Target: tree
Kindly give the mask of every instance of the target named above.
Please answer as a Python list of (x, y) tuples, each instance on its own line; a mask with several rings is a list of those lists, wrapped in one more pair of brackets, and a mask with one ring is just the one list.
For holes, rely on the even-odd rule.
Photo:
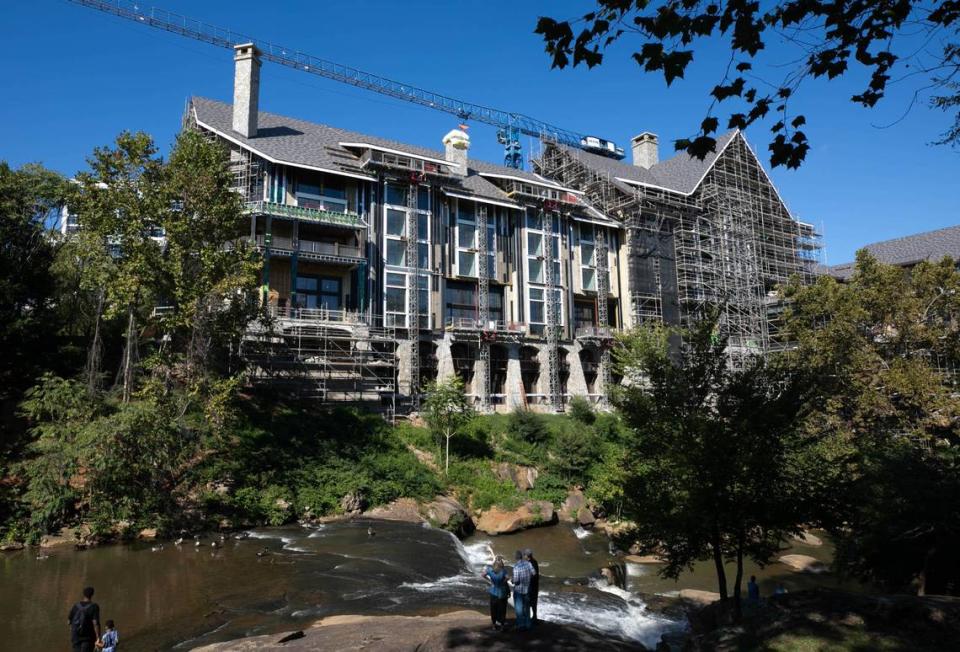
[(829, 434), (836, 457), (836, 470), (823, 519), (837, 544), (836, 563), (840, 569), (899, 591), (914, 584), (920, 593), (946, 592), (960, 582), (960, 415), (960, 398), (955, 391), (960, 360), (960, 276), (952, 260), (920, 263), (909, 272), (880, 263), (861, 250), (853, 277), (845, 284), (823, 276), (811, 287), (796, 283), (784, 289), (788, 307), (784, 322), (787, 334), (798, 346), (786, 356), (790, 365), (805, 368), (819, 380), (809, 426)]
[[(956, 0), (906, 0), (877, 2), (866, 0), (781, 0), (767, 5), (739, 0), (718, 0), (705, 3), (682, 0), (597, 0), (596, 8), (574, 21), (540, 17), (535, 31), (543, 37), (554, 68), (583, 64), (590, 68), (602, 63), (606, 50), (626, 36), (640, 38), (639, 48), (630, 55), (645, 72), (661, 73), (667, 85), (684, 75), (695, 56), (695, 46), (722, 39), (731, 54), (721, 78), (710, 92), (711, 105), (696, 135), (675, 141), (675, 147), (701, 159), (714, 150), (720, 122), (713, 109), (727, 100), (740, 103), (728, 116), (727, 129), (743, 129), (773, 112), (777, 121), (770, 129), (774, 135), (769, 144), (771, 166), (799, 167), (810, 147), (802, 128), (806, 123), (805, 115), (790, 113), (790, 104), (806, 80), (820, 78), (830, 80), (853, 75), (859, 66), (869, 77), (866, 87), (849, 99), (870, 109), (883, 99), (888, 85), (907, 78), (926, 79), (927, 86), (917, 88), (915, 97), (930, 88), (946, 89), (949, 94), (932, 98), (933, 105), (953, 111), (960, 101), (955, 83), (960, 70), (960, 3)], [(784, 77), (768, 80), (753, 66), (762, 60), (766, 44), (781, 40), (791, 50), (787, 66), (771, 67)], [(960, 133), (953, 127), (940, 142), (960, 143)]]
[(55, 285), (50, 269), (57, 251), (56, 241), (46, 232), (44, 222), (63, 201), (65, 181), (58, 175), (37, 165), (26, 165), (17, 170), (0, 161), (0, 349), (4, 352), (0, 359), (0, 404), (16, 404), (22, 391), (38, 376), (55, 345), (51, 340), (56, 330), (51, 317), (55, 294)]
[[(156, 304), (156, 291), (162, 280), (162, 249), (155, 236), (159, 235), (164, 211), (169, 210), (163, 179), (162, 161), (157, 157), (153, 141), (145, 134), (123, 132), (116, 140), (116, 148), (97, 148), (89, 160), (90, 171), (78, 173), (76, 187), (68, 199), (69, 208), (79, 216), (83, 256), (97, 262), (83, 267), (90, 277), (86, 284), (98, 284), (104, 290), (98, 299), (105, 319), (124, 319), (125, 333), (121, 367), (118, 376), (124, 402), (129, 401), (134, 390), (134, 378), (138, 360), (138, 321), (149, 316)], [(96, 365), (100, 314), (90, 346), (92, 365)], [(110, 261), (105, 260), (104, 251), (110, 255)]]
[(474, 411), (465, 394), (462, 380), (456, 376), (447, 381), (431, 383), (427, 388), (427, 397), (423, 406), (423, 416), (435, 436), (442, 436), (445, 440), (445, 474), (449, 471), (450, 445), (450, 439), (474, 417)]
[[(623, 335), (616, 360), (629, 382), (614, 395), (614, 403), (634, 435), (627, 442), (623, 468), (625, 509), (638, 523), (638, 537), (648, 548), (657, 548), (667, 563), (660, 573), (673, 579), (698, 560), (712, 559), (716, 569), (719, 593), (725, 604), (729, 597), (725, 562), (735, 562), (736, 574), (733, 582), (734, 614), (739, 615), (744, 558), (748, 558), (765, 565), (787, 536), (798, 532), (806, 517), (809, 499), (802, 461), (809, 443), (801, 428), (807, 391), (802, 378), (756, 357), (741, 370), (731, 368), (722, 337), (716, 337), (716, 317), (709, 317), (688, 330), (676, 331), (658, 328)], [(672, 352), (667, 340), (679, 334), (681, 344)]]

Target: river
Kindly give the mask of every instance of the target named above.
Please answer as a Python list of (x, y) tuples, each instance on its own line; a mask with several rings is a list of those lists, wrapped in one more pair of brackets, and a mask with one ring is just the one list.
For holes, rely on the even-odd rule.
[[(665, 631), (683, 628), (685, 623), (648, 611), (640, 594), (667, 593), (683, 588), (716, 590), (711, 563), (699, 564), (677, 582), (658, 578), (655, 566), (628, 564), (626, 590), (589, 578), (611, 560), (606, 537), (564, 524), (498, 537), (476, 535), (461, 543), (448, 532), (406, 523), (374, 522), (375, 536), (367, 536), (368, 521), (331, 523), (313, 528), (293, 527), (255, 529), (243, 540), (228, 539), (222, 549), (211, 548), (212, 536), (201, 540), (202, 545), (165, 543), (161, 551), (148, 544), (104, 546), (88, 550), (52, 549), (40, 560), (35, 549), (0, 555), (0, 639), (21, 652), (67, 649), (66, 614), (84, 586), (94, 585), (103, 618), (115, 619), (126, 650), (185, 649), (217, 641), (305, 627), (317, 619), (334, 614), (431, 614), (463, 608), (488, 609), (484, 582), (478, 575), (492, 550), (510, 560), (517, 548), (532, 547), (541, 564), (540, 617), (596, 629), (652, 647)], [(759, 576), (764, 595), (782, 580), (791, 591), (814, 584), (833, 584), (831, 576), (794, 575), (779, 564), (746, 570)], [(790, 551), (829, 561), (832, 551), (827, 543), (819, 547), (798, 546)]]

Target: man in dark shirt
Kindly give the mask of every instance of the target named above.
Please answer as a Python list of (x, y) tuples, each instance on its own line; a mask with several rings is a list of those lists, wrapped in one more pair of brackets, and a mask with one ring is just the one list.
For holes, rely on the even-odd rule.
[(528, 596), (529, 605), (532, 616), (531, 621), (534, 625), (538, 623), (537, 607), (540, 575), (538, 561), (534, 558), (532, 550), (528, 548), (524, 550), (524, 557), (533, 566), (534, 573), (530, 580)]
[(94, 587), (86, 587), (83, 591), (83, 599), (72, 607), (68, 616), (68, 623), (71, 634), (71, 641), (73, 652), (94, 652), (101, 635), (99, 606), (91, 600), (94, 594)]

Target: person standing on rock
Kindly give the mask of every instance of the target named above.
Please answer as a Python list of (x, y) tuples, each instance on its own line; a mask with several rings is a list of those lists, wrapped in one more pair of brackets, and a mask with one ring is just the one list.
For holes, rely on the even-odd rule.
[(491, 584), (488, 591), (490, 595), (490, 613), (493, 627), (498, 630), (505, 626), (507, 601), (509, 589), (507, 583), (508, 575), (502, 558), (497, 556), (492, 565), (486, 567), (483, 575)]
[(83, 599), (72, 607), (68, 616), (68, 624), (70, 628), (72, 652), (95, 652), (95, 647), (99, 643), (101, 634), (100, 623), (100, 612), (98, 604), (92, 601), (94, 587), (85, 587), (83, 591)]
[(514, 588), (514, 602), (517, 631), (528, 631), (531, 627), (529, 597), (530, 583), (535, 573), (532, 564), (525, 559), (522, 550), (517, 550), (515, 554), (516, 563), (513, 568), (512, 577)]
[(538, 561), (534, 558), (532, 549), (528, 548), (524, 550), (524, 558), (531, 564), (534, 573), (530, 581), (530, 587), (528, 595), (532, 626), (538, 624), (538, 616), (537, 609), (539, 589), (539, 581), (540, 577)]

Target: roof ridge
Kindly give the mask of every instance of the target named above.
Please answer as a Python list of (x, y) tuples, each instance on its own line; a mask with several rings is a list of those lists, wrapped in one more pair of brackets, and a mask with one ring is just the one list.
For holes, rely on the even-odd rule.
[(870, 243), (860, 248), (866, 249), (875, 246), (899, 242), (907, 241), (934, 234), (960, 229), (960, 225), (953, 225), (931, 230), (897, 237)]

